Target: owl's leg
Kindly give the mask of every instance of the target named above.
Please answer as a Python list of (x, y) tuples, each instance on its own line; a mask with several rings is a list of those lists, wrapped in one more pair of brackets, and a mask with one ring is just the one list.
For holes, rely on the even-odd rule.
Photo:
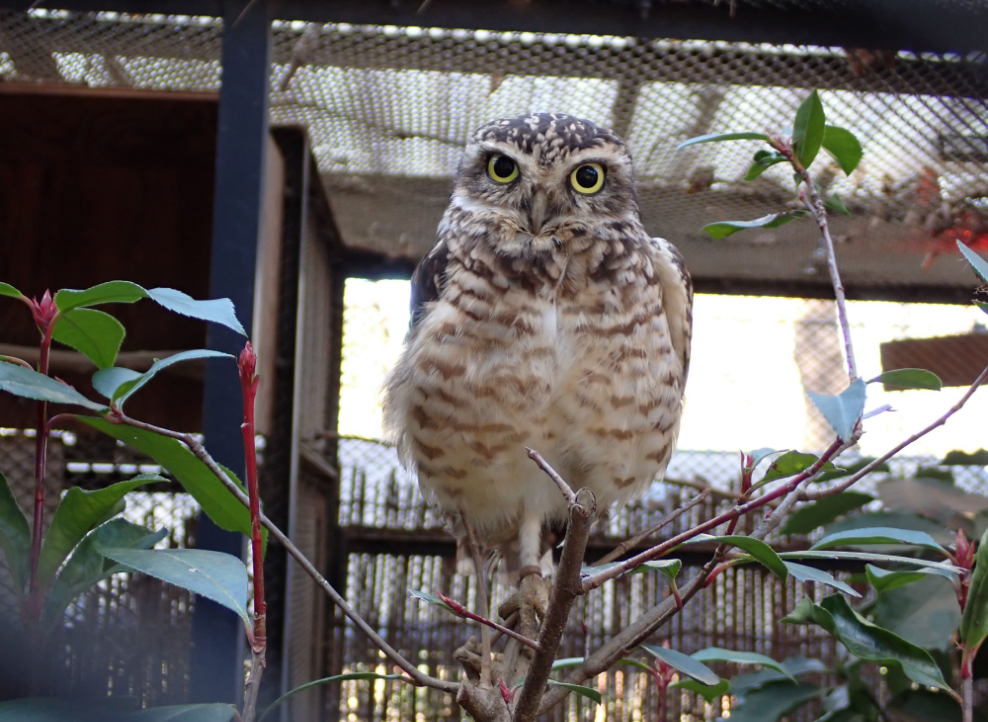
[[(489, 607), (484, 559), (475, 535), (466, 515), (462, 514), (462, 521), (467, 534), (468, 545), (474, 566), (475, 575), (477, 582), (477, 601), (480, 608), (478, 613), (486, 619), (490, 611)], [(491, 647), (490, 630), (488, 626), (481, 624), (480, 629), (481, 646), (480, 689), (492, 689), (491, 660)]]

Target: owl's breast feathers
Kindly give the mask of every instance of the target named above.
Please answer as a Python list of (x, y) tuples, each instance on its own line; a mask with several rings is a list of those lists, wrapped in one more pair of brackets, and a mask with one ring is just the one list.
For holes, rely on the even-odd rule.
[(638, 222), (605, 221), (592, 231), (580, 229), (564, 247), (525, 256), (505, 256), (480, 236), (465, 231), (452, 207), (441, 229), (440, 242), (415, 272), (413, 325), (403, 357), (387, 383), (386, 424), (395, 432), (402, 455), (417, 471), (422, 488), (445, 509), (471, 508), (473, 524), (489, 544), (507, 539), (522, 512), (552, 518), (565, 513), (560, 494), (525, 455), (524, 446), (538, 449), (575, 487), (588, 486), (597, 494), (599, 509), (641, 493), (668, 465), (678, 431), (690, 348), (692, 288), (681, 257), (671, 243), (646, 237)]

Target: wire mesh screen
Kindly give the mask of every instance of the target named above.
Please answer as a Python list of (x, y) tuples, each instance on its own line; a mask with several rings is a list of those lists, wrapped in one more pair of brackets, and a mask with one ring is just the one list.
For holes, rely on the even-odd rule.
[[(969, 287), (972, 280), (956, 259), (955, 240), (988, 248), (988, 189), (983, 168), (988, 160), (988, 75), (983, 54), (849, 51), (841, 48), (419, 27), (303, 23), (285, 19), (273, 23), (271, 121), (306, 127), (345, 244), (417, 259), (431, 246), (463, 145), (476, 127), (494, 118), (537, 111), (568, 112), (612, 127), (626, 139), (636, 160), (642, 213), (648, 231), (677, 241), (698, 280), (825, 285), (826, 279), (811, 223), (745, 233), (726, 243), (715, 243), (697, 230), (710, 221), (753, 219), (792, 202), (791, 184), (780, 164), (751, 183), (742, 182), (755, 144), (704, 145), (676, 152), (677, 143), (696, 135), (736, 130), (785, 131), (809, 88), (820, 88), (830, 122), (851, 129), (863, 141), (864, 163), (848, 178), (824, 158), (815, 167), (821, 187), (841, 194), (854, 217), (833, 220), (846, 283), (870, 287)], [(73, 84), (79, 87), (217, 91), (220, 81), (221, 20), (205, 17), (35, 11), (0, 11), (0, 78), (6, 81)], [(738, 3), (780, 8), (801, 3)]]
[[(48, 646), (42, 692), (72, 697), (99, 697), (107, 694), (135, 696), (146, 706), (185, 702), (188, 695), (191, 623), (195, 597), (189, 592), (143, 575), (119, 573), (91, 586), (71, 601)], [(109, 438), (56, 432), (50, 443), (47, 469), (46, 522), (50, 522), (60, 496), (71, 487), (98, 489), (141, 473), (161, 473), (160, 467)], [(167, 529), (169, 534), (156, 545), (157, 549), (194, 547), (196, 502), (171, 483), (157, 483), (128, 494), (124, 519), (156, 530)], [(4, 429), (0, 431), (0, 467), (22, 509), (30, 515), (34, 496), (34, 430)], [(8, 566), (0, 560), (0, 631), (9, 635), (9, 659), (16, 659), (16, 630), (20, 612)], [(8, 663), (3, 665), (5, 680), (0, 689), (17, 695), (27, 692), (26, 668)]]

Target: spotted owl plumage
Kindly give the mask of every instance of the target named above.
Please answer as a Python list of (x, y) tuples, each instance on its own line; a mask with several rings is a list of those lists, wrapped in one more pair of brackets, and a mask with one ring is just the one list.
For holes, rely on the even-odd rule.
[(416, 268), (412, 284), (412, 323), (402, 356), (386, 382), (385, 421), (406, 464), (415, 470), (424, 493), (452, 520), (456, 536), (464, 535), (461, 513), (487, 549), (500, 546), (514, 568), (537, 565), (544, 548), (543, 529), (566, 518), (566, 506), (558, 489), (526, 455), (525, 446), (537, 450), (576, 489), (586, 486), (595, 493), (599, 510), (626, 503), (664, 475), (678, 434), (690, 354), (692, 285), (680, 253), (668, 241), (648, 237), (640, 219), (630, 154), (617, 135), (586, 120), (559, 114), (538, 114), (494, 121), (480, 128), (466, 147), (451, 199), (438, 230), (438, 243)]

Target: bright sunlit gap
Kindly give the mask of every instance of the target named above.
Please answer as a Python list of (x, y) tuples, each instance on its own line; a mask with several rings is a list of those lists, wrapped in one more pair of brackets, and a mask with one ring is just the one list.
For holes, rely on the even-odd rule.
[[(763, 447), (814, 450), (829, 441), (802, 395), (803, 378), (812, 391), (838, 394), (846, 385), (843, 353), (831, 303), (782, 298), (699, 295), (695, 298), (693, 351), (679, 449), (730, 451)], [(398, 358), (408, 324), (409, 283), (403, 281), (346, 280), (340, 434), (381, 439), (381, 387), (386, 374)], [(972, 306), (867, 302), (850, 302), (848, 308), (859, 369), (866, 379), (880, 374), (880, 343), (890, 340), (964, 334), (980, 327), (984, 315)], [(937, 418), (961, 397), (965, 388), (947, 388), (942, 391), (884, 392), (879, 384), (869, 385), (866, 411), (889, 404), (896, 410), (867, 420), (861, 444), (862, 454), (878, 455)], [(981, 424), (972, 422), (988, 415), (988, 390), (975, 395), (960, 415), (913, 446), (909, 454), (941, 456), (951, 449), (977, 450), (986, 444)]]

